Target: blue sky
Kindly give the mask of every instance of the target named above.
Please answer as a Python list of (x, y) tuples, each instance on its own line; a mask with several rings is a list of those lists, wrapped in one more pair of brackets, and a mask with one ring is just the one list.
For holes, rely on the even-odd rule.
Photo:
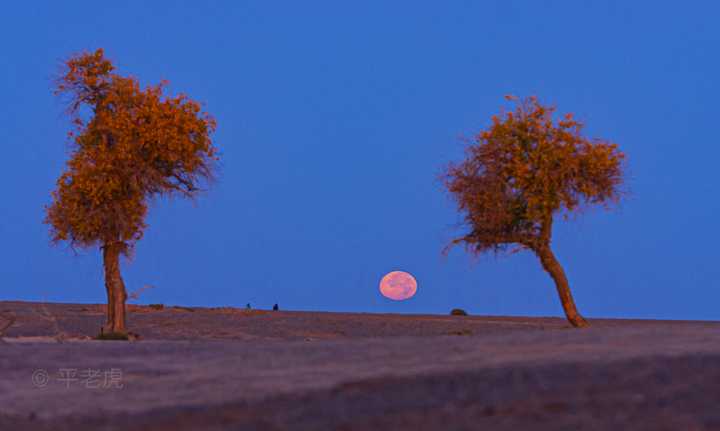
[[(146, 84), (169, 79), (171, 91), (186, 92), (218, 119), (216, 141), (223, 158), (219, 183), (195, 203), (178, 200), (153, 202), (148, 229), (131, 262), (123, 262), (123, 273), (130, 292), (148, 283), (156, 287), (143, 293), (140, 303), (271, 307), (277, 301), (283, 309), (417, 313), (445, 313), (457, 306), (477, 315), (562, 315), (553, 283), (532, 254), (475, 260), (458, 248), (444, 258), (440, 251), (459, 231), (459, 217), (436, 177), (445, 164), (462, 156), (463, 138), (475, 135), (504, 104), (503, 94), (536, 95), (587, 122), (587, 134), (615, 141), (628, 154), (630, 197), (615, 212), (591, 211), (578, 219), (557, 224), (554, 247), (568, 274), (580, 311), (589, 317), (717, 319), (720, 296), (718, 255), (717, 132), (720, 29), (715, 23), (720, 9), (716, 2), (608, 1), (288, 2), (9, 2), (0, 16), (0, 82), (3, 153), (0, 177), (6, 195), (0, 201), (0, 299), (105, 302), (100, 253), (91, 249), (76, 256), (66, 247), (50, 247), (47, 227), (41, 223), (49, 195), (68, 155), (65, 135), (69, 127), (62, 105), (52, 94), (52, 79), (64, 58), (77, 51), (104, 48), (121, 73), (133, 74)], [(399, 303), (380, 297), (376, 286), (384, 273), (398, 269), (414, 273), (420, 285), (415, 299)]]

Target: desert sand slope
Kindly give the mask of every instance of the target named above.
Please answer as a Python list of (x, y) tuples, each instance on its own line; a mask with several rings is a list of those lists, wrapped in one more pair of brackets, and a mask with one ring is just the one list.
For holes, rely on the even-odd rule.
[[(9, 311), (17, 318), (0, 345), (0, 430), (67, 430), (100, 429), (117, 430), (334, 429), (360, 430), (375, 429), (543, 429), (615, 429), (720, 430), (720, 323), (700, 322), (594, 320), (592, 329), (570, 330), (561, 319), (384, 315), (372, 314), (246, 311), (233, 309), (168, 309), (158, 311), (134, 306), (129, 325), (143, 337), (137, 342), (105, 342), (83, 339), (96, 333), (102, 320), (102, 307), (94, 305), (0, 302), (0, 311)], [(89, 387), (82, 370), (120, 370), (119, 387)], [(38, 369), (47, 372), (47, 384), (39, 385), (31, 378)], [(69, 382), (63, 370), (76, 370), (78, 380)]]

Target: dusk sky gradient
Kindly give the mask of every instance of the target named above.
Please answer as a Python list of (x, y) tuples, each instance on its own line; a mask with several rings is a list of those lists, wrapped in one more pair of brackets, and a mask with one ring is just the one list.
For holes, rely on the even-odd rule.
[[(503, 95), (536, 96), (587, 122), (586, 134), (617, 142), (628, 157), (630, 197), (615, 211), (591, 210), (575, 220), (557, 222), (553, 246), (568, 275), (580, 311), (588, 317), (719, 319), (720, 283), (718, 212), (718, 101), (720, 97), (720, 3), (709, 1), (501, 1), (418, 1), (8, 2), (1, 12), (0, 124), (3, 130), (0, 211), (0, 300), (106, 302), (100, 251), (91, 249), (76, 256), (65, 246), (51, 248), (43, 211), (68, 156), (68, 121), (62, 104), (52, 94), (52, 80), (63, 59), (76, 52), (102, 47), (121, 73), (137, 76), (144, 85), (168, 78), (171, 92), (183, 92), (202, 103), (219, 122), (215, 140), (223, 158), (218, 183), (194, 203), (181, 200), (153, 202), (148, 227), (132, 261), (122, 261), (125, 284), (131, 292), (148, 283), (156, 288), (142, 293), (140, 303), (270, 308), (277, 301), (282, 309), (445, 314), (457, 306), (477, 315), (563, 315), (553, 283), (532, 253), (473, 259), (459, 247), (444, 257), (441, 250), (461, 231), (459, 214), (437, 178), (444, 165), (463, 156), (463, 137), (475, 136), (506, 103)], [(404, 303), (385, 299), (377, 289), (382, 275), (393, 270), (409, 271), (418, 281), (417, 295)]]

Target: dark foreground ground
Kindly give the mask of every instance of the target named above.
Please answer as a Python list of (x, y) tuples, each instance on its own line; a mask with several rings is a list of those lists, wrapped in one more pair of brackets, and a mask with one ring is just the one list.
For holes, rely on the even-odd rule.
[(590, 330), (570, 330), (561, 319), (384, 315), (370, 314), (248, 311), (233, 309), (166, 309), (158, 311), (145, 307), (133, 307), (129, 325), (142, 336), (137, 342), (90, 341), (102, 322), (102, 307), (91, 305), (0, 302), (0, 311), (17, 318), (0, 345), (0, 430), (323, 430), (607, 430), (720, 430), (720, 324), (705, 322), (593, 320)]

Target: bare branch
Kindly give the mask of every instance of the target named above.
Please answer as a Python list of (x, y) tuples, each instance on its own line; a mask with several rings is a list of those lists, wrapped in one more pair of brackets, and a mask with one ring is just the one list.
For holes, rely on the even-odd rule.
[(128, 301), (133, 300), (137, 300), (142, 292), (155, 288), (155, 286), (149, 285), (144, 285), (144, 286), (140, 288), (129, 294), (127, 299)]

